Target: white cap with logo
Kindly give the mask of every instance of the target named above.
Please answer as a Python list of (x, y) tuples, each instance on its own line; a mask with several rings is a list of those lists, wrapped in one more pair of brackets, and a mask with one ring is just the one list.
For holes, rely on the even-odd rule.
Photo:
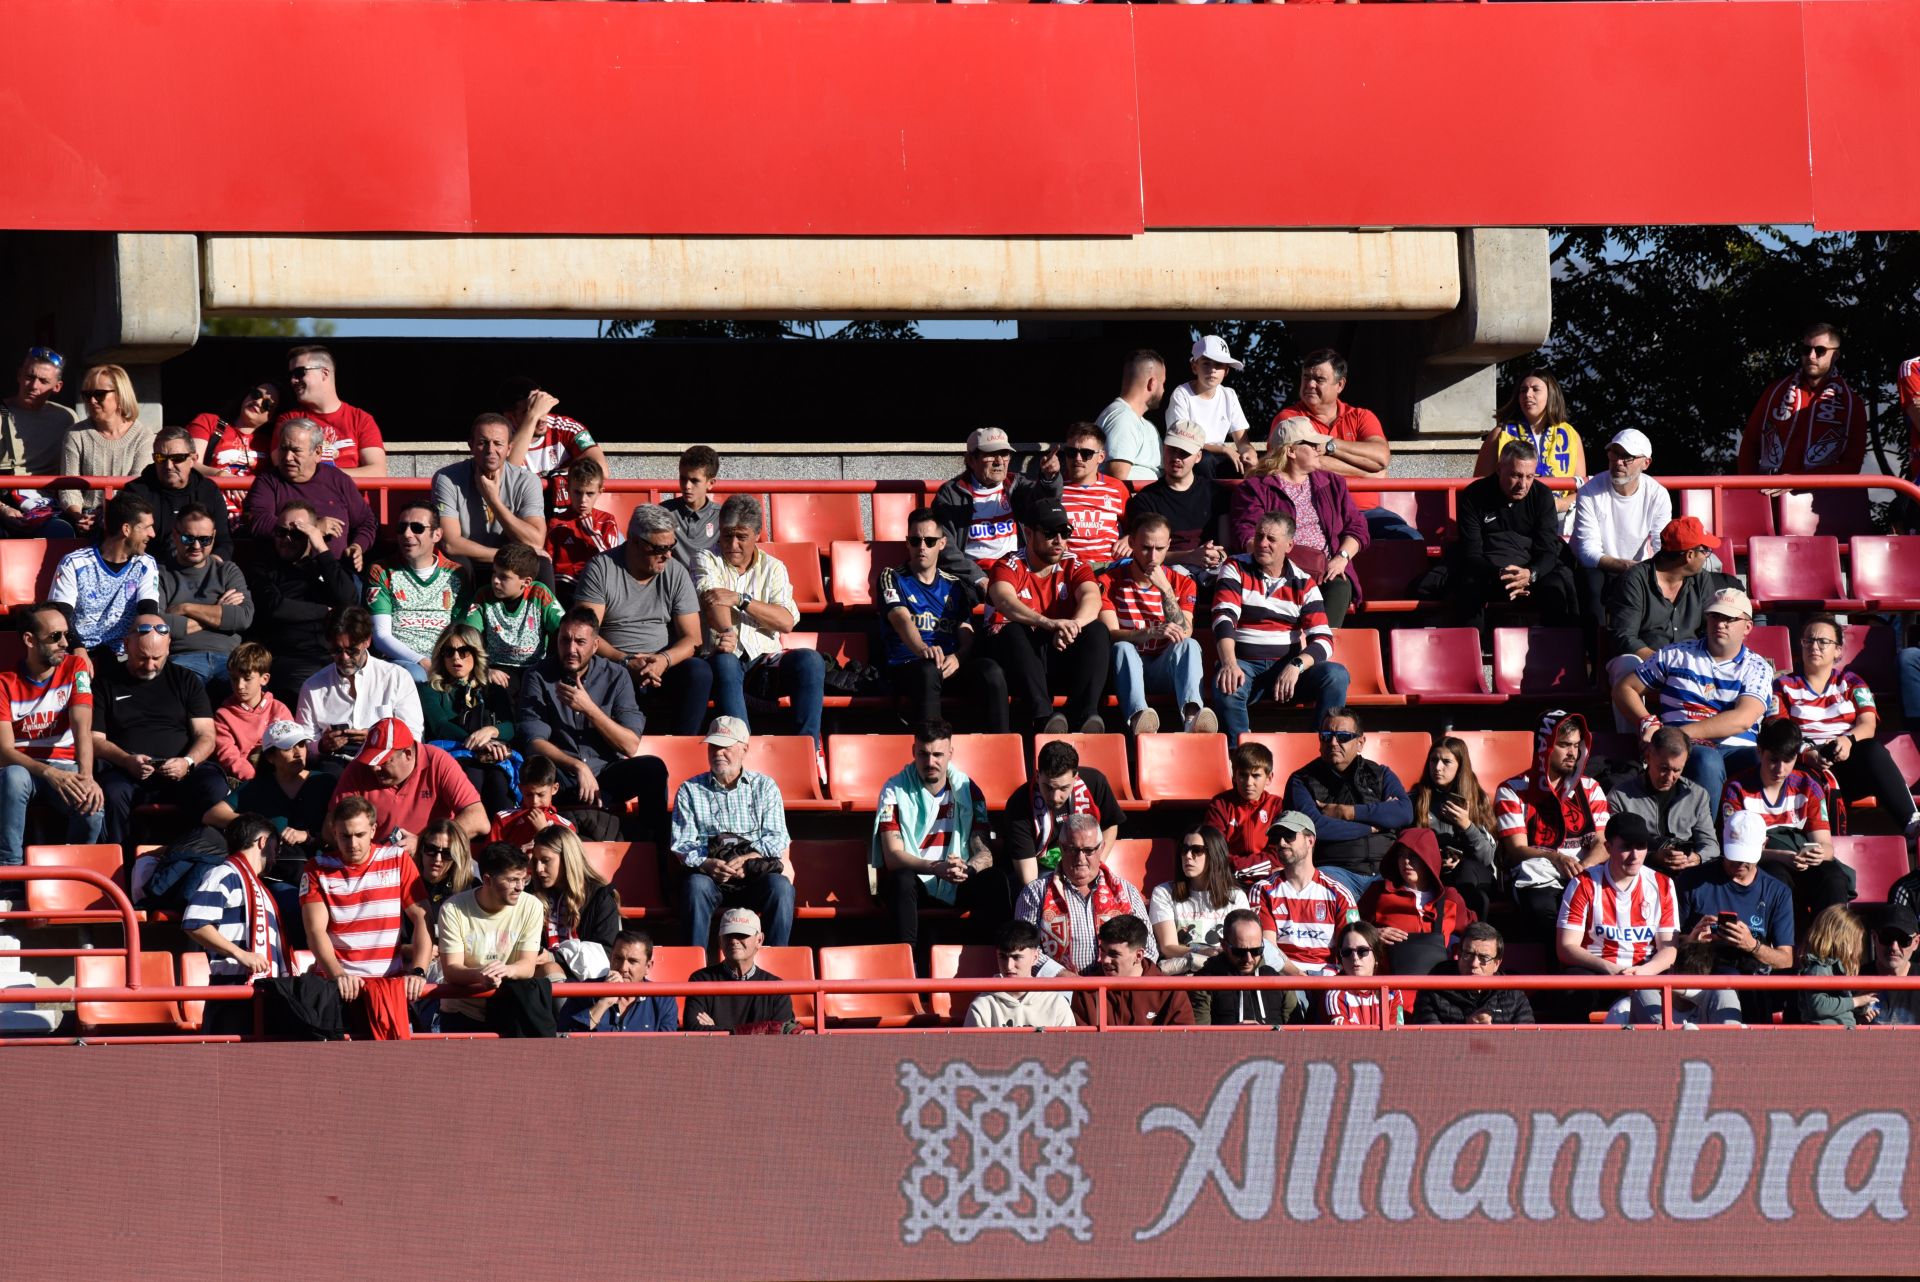
[(1724, 823), (1721, 849), (1723, 858), (1731, 862), (1758, 863), (1766, 843), (1767, 826), (1763, 817), (1756, 812), (1741, 810), (1727, 816)]
[(1608, 445), (1620, 447), (1631, 458), (1651, 458), (1651, 443), (1649, 438), (1638, 429), (1629, 428), (1616, 433)]
[(1715, 593), (1704, 607), (1703, 614), (1715, 614), (1738, 619), (1752, 619), (1753, 609), (1750, 598), (1744, 591), (1733, 588), (1724, 588)]
[(1181, 419), (1169, 426), (1164, 437), (1165, 446), (1183, 454), (1198, 454), (1204, 450), (1206, 443), (1205, 431), (1199, 424), (1191, 420)]
[(1010, 439), (1004, 429), (997, 427), (983, 427), (973, 431), (968, 438), (968, 448), (970, 452), (985, 453), (1011, 452)]
[(722, 938), (732, 935), (756, 935), (761, 933), (761, 920), (753, 910), (737, 907), (726, 910), (720, 917), (717, 934)]
[(1207, 335), (1193, 342), (1191, 353), (1192, 358), (1197, 359), (1203, 358), (1237, 371), (1244, 368), (1243, 362), (1233, 358), (1223, 338), (1216, 335)]

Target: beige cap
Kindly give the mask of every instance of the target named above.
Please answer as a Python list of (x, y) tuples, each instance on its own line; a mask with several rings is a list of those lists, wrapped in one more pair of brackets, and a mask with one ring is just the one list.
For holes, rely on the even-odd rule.
[(1719, 614), (1725, 617), (1751, 619), (1753, 614), (1752, 604), (1747, 594), (1739, 589), (1725, 588), (1715, 593), (1705, 606), (1702, 614)]
[(730, 716), (719, 716), (713, 720), (704, 741), (709, 745), (724, 746), (747, 745), (750, 741), (749, 729), (742, 719)]
[(1204, 429), (1194, 421), (1182, 419), (1175, 422), (1169, 426), (1164, 436), (1164, 444), (1168, 447), (1185, 454), (1197, 454), (1203, 451), (1206, 443)]
[(1004, 429), (996, 427), (983, 427), (972, 432), (968, 439), (968, 451), (979, 453), (1011, 452), (1010, 439)]
[(1319, 430), (1313, 420), (1303, 416), (1292, 416), (1282, 420), (1275, 428), (1272, 437), (1272, 448), (1277, 450), (1286, 449), (1303, 442), (1324, 446), (1332, 438)]

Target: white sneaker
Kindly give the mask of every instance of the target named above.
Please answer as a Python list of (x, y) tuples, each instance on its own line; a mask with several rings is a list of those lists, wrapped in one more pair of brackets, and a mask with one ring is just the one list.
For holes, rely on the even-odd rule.
[(1203, 706), (1185, 716), (1183, 732), (1209, 734), (1218, 733), (1218, 720), (1214, 710)]
[(1135, 714), (1130, 720), (1128, 726), (1129, 733), (1136, 736), (1143, 734), (1157, 733), (1161, 727), (1158, 712), (1148, 707)]

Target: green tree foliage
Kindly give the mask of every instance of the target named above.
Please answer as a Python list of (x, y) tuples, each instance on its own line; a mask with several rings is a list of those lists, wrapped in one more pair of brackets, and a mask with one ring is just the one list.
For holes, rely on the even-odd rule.
[(910, 320), (860, 320), (841, 323), (816, 320), (762, 320), (694, 319), (690, 320), (611, 320), (603, 323), (602, 336), (612, 338), (721, 338), (739, 340), (800, 339), (888, 340), (917, 340), (921, 334)]
[(246, 337), (271, 338), (330, 337), (336, 329), (331, 320), (308, 321), (287, 317), (222, 317), (203, 318), (202, 334), (214, 337)]

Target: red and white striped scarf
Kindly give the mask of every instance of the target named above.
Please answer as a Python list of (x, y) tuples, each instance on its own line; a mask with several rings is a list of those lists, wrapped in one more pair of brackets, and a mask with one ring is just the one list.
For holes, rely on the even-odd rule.
[[(1764, 394), (1758, 453), (1759, 471), (1764, 474), (1820, 470), (1842, 457), (1849, 447), (1848, 437), (1859, 410), (1856, 394), (1844, 379), (1834, 375), (1818, 391), (1810, 390), (1797, 375), (1782, 379)], [(1804, 415), (1805, 425), (1800, 459), (1790, 460), (1786, 455)]]
[[(1040, 922), (1048, 955), (1061, 964), (1071, 966), (1072, 948), (1072, 917), (1064, 897), (1064, 880), (1057, 872), (1050, 875), (1040, 903)], [(1133, 911), (1119, 879), (1110, 869), (1101, 865), (1091, 888), (1093, 914), (1096, 928), (1107, 920)]]
[(1053, 834), (1058, 819), (1077, 814), (1096, 814), (1097, 810), (1087, 784), (1077, 773), (1074, 779), (1066, 816), (1055, 816), (1045, 798), (1040, 781), (1036, 780), (1032, 787), (1032, 805), (1036, 851), (1045, 851), (1054, 844)]
[(270, 967), (266, 977), (281, 977), (289, 973), (284, 954), (276, 956), (272, 950), (273, 936), (268, 917), (272, 897), (244, 855), (235, 854), (227, 861), (237, 869), (241, 880), (245, 902), (245, 917), (247, 933), (246, 951), (268, 958)]

